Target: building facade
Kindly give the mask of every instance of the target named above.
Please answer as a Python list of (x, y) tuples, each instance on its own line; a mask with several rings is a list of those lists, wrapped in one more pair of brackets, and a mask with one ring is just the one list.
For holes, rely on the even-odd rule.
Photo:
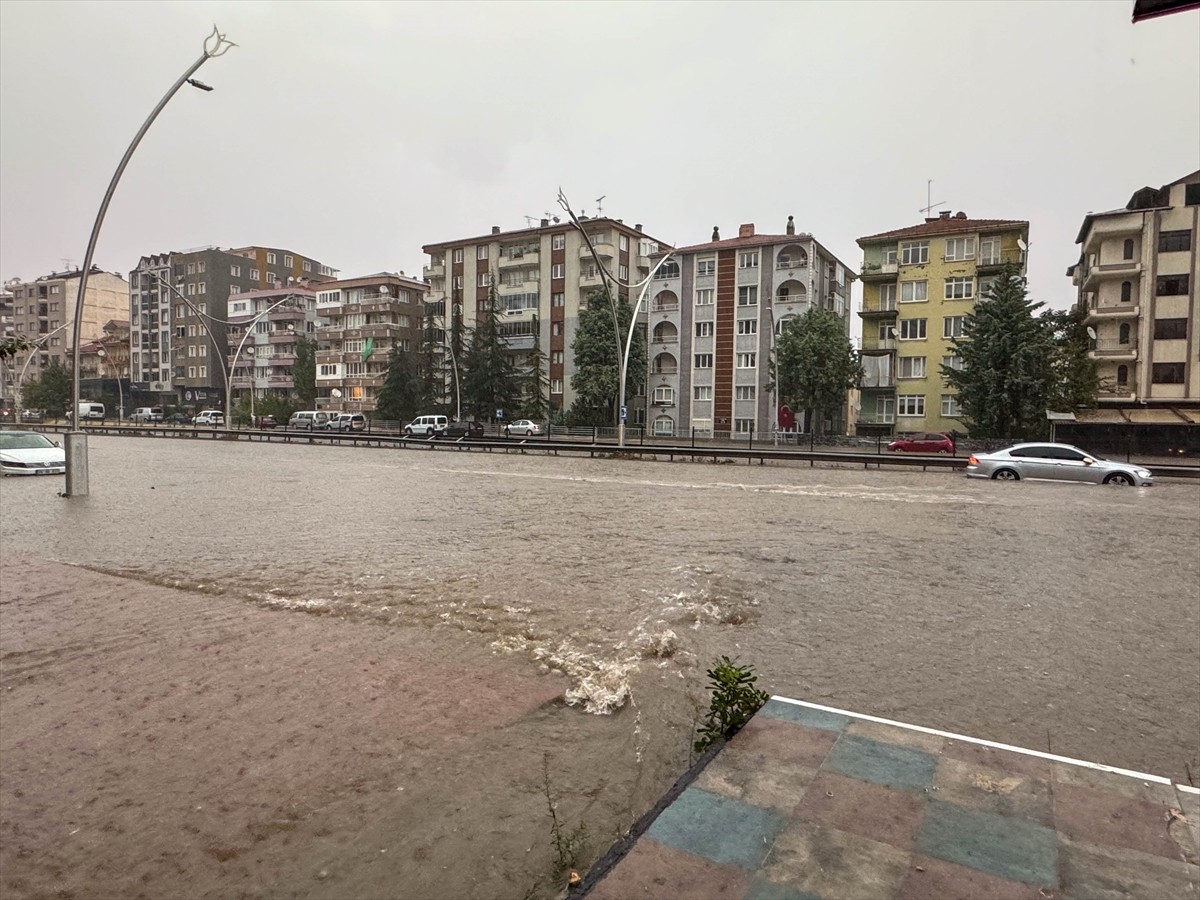
[[(292, 370), (297, 361), (298, 342), (302, 339), (315, 340), (320, 321), (316, 315), (315, 290), (292, 285), (241, 293), (230, 296), (226, 363), (231, 374), (230, 388), (234, 399), (252, 394), (257, 400), (270, 396), (290, 396), (296, 387)], [(188, 365), (194, 364), (196, 360), (188, 359)]]
[(941, 366), (959, 367), (962, 361), (952, 354), (950, 340), (962, 334), (963, 321), (1006, 263), (1025, 271), (1029, 229), (1027, 220), (970, 219), (965, 213), (943, 212), (917, 225), (857, 239), (863, 251), (862, 360), (864, 371), (857, 431), (861, 435), (964, 431), (958, 399), (941, 375)]
[(337, 272), (311, 258), (286, 250), (253, 246), (230, 249), (208, 246), (188, 250), (143, 256), (130, 274), (127, 301), (131, 332), (131, 372), (136, 388), (158, 395), (160, 402), (172, 402), (190, 407), (223, 403), (230, 297), (245, 292), (333, 280)]
[[(770, 435), (778, 425), (778, 403), (768, 389), (771, 382), (769, 363), (776, 338), (788, 320), (815, 306), (835, 312), (848, 336), (851, 286), (856, 275), (808, 233), (797, 234), (791, 216), (784, 234), (757, 234), (753, 224), (740, 225), (738, 236), (722, 240), (715, 228), (711, 242), (680, 248), (656, 273), (650, 294), (648, 358), (648, 428), (659, 436), (696, 434), (748, 439)], [(822, 423), (806, 421), (800, 412), (795, 427), (806, 431), (817, 425), (825, 432), (845, 432), (844, 408)]]
[[(0, 406), (7, 407), (13, 406), (15, 401), (15, 393), (16, 371), (11, 360), (6, 357), (0, 357)], [(13, 317), (14, 303), (13, 294), (7, 283), (0, 293), (0, 340), (9, 339), (15, 334), (15, 323)], [(15, 283), (20, 283), (18, 278)]]
[(1082, 256), (1067, 272), (1078, 291), (1078, 304), (1087, 311), (1086, 322), (1093, 336), (1091, 355), (1097, 361), (1101, 380), (1100, 407), (1127, 413), (1106, 417), (1113, 425), (1128, 421), (1145, 424), (1176, 424), (1193, 419), (1172, 409), (1200, 410), (1200, 332), (1198, 328), (1200, 257), (1196, 246), (1200, 223), (1200, 174), (1200, 170), (1158, 189), (1146, 187), (1136, 192), (1124, 208), (1086, 215), (1077, 239)]
[(424, 320), (426, 295), (430, 288), (424, 281), (397, 273), (383, 273), (322, 284), (317, 288), (315, 310), (322, 323), (317, 333), (318, 347), (316, 357), (317, 408), (323, 410), (372, 413), (376, 408), (378, 394), (384, 383), (387, 368), (394, 352), (412, 351), (419, 348)]
[[(576, 370), (570, 349), (575, 337), (579, 314), (589, 295), (604, 288), (604, 281), (581, 233), (569, 224), (543, 218), (536, 227), (503, 233), (497, 225), (487, 235), (424, 245), (423, 250), (430, 258), (422, 273), (429, 286), (429, 304), (445, 330), (453, 330), (455, 316), (464, 329), (474, 328), (487, 304), (493, 278), (504, 312), (503, 332), (517, 362), (537, 344), (546, 359), (550, 409), (567, 410), (575, 398), (570, 381)], [(580, 217), (606, 268), (623, 283), (637, 282), (649, 275), (649, 256), (658, 250), (658, 242), (643, 233), (641, 224), (628, 226), (621, 219)], [(644, 419), (644, 398), (630, 398), (630, 421), (636, 423)]]

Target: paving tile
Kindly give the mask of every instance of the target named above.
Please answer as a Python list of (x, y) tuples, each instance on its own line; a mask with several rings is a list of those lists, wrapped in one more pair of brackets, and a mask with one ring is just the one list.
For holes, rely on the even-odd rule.
[(646, 834), (660, 842), (722, 864), (730, 864), (753, 870), (759, 866), (784, 823), (784, 819), (777, 811), (753, 806), (691, 786), (659, 815)]
[(773, 760), (796, 763), (818, 769), (837, 739), (837, 732), (798, 724), (772, 717), (755, 716), (729, 743), (728, 750), (762, 754)]
[(893, 898), (903, 881), (909, 865), (910, 854), (897, 848), (809, 821), (794, 820), (777, 838), (771, 852), (760, 873), (762, 879), (779, 884), (789, 884), (806, 893), (828, 900), (845, 899)]
[(1200, 866), (1137, 851), (1096, 845), (1059, 836), (1060, 897), (1064, 900), (1105, 900), (1109, 898), (1125, 900), (1132, 897), (1159, 900), (1197, 900), (1200, 896)]
[(697, 787), (718, 795), (755, 806), (772, 808), (788, 815), (803, 798), (817, 773), (817, 769), (788, 762), (779, 762), (763, 755), (733, 751), (731, 746), (725, 748), (703, 771), (694, 783)]
[(932, 785), (939, 800), (976, 810), (1029, 820), (1050, 827), (1054, 825), (1052, 798), (1049, 782), (1041, 779), (1028, 777), (1020, 773), (994, 768), (977, 763), (941, 757)]
[(668, 846), (643, 836), (632, 849), (589, 894), (589, 900), (633, 900), (637, 898), (677, 898), (681, 900), (738, 900), (746, 896), (751, 884), (750, 874), (734, 866), (721, 865)]
[(801, 803), (796, 808), (794, 816), (909, 851), (914, 847), (924, 814), (925, 798), (923, 794), (917, 794), (851, 778), (831, 772), (822, 772), (817, 777)]
[(821, 900), (817, 896), (800, 890), (790, 885), (774, 883), (758, 878), (753, 882), (749, 891), (743, 900)]
[(1029, 754), (989, 747), (966, 741), (946, 739), (941, 749), (942, 756), (1044, 780), (1050, 780), (1052, 771), (1051, 761)]
[(845, 730), (847, 734), (873, 739), (879, 741), (921, 750), (936, 755), (940, 752), (945, 739), (939, 735), (930, 734), (913, 729), (864, 720), (852, 720)]
[(1176, 805), (1176, 795), (1173, 785), (1150, 782), (1138, 778), (1094, 769), (1084, 766), (1055, 762), (1052, 766), (1052, 780), (1055, 791), (1059, 783), (1098, 789), (1111, 793), (1117, 793), (1130, 798), (1161, 804), (1168, 807)]
[(1057, 844), (1054, 830), (1028, 821), (965, 808), (939, 800), (930, 800), (917, 844), (918, 852), (1004, 878), (1050, 888), (1055, 887)]
[[(1191, 835), (1193, 848), (1197, 857), (1188, 860), (1192, 862), (1200, 862), (1200, 794), (1193, 793), (1176, 786), (1176, 793), (1177, 808), (1183, 813), (1187, 820), (1187, 825)], [(1174, 833), (1175, 824), (1171, 828)]]
[(842, 735), (827, 757), (824, 768), (848, 776), (894, 788), (921, 791), (930, 786), (937, 766), (937, 757), (925, 752), (852, 735)]
[(1067, 838), (1098, 844), (1136, 850), (1176, 860), (1183, 860), (1183, 847), (1173, 838), (1169, 829), (1171, 804), (1131, 798), (1122, 794), (1095, 788), (1059, 783), (1054, 786), (1053, 800), (1056, 828)]
[(772, 699), (767, 702), (755, 716), (765, 716), (832, 731), (840, 731), (853, 721), (850, 717)]
[(1040, 887), (1007, 879), (936, 858), (918, 855), (913, 858), (911, 867), (897, 895), (897, 900), (958, 900), (965, 897), (974, 900), (1046, 900), (1047, 896)]

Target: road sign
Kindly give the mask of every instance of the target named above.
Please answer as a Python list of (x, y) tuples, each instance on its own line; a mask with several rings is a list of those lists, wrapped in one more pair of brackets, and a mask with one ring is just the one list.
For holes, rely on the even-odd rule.
[(497, 409), (495, 417), (498, 420), (504, 420), (504, 409)]
[(620, 420), (623, 422), (627, 421), (627, 406), (620, 406)]

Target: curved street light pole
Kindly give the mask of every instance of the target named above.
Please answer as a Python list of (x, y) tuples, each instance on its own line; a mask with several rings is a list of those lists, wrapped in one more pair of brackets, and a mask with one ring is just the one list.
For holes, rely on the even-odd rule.
[[(30, 363), (33, 361), (34, 355), (38, 351), (38, 347), (43, 344), (59, 331), (72, 326), (70, 321), (49, 332), (30, 344), (29, 355), (22, 366), (15, 388), (15, 394), (16, 402), (14, 416), (14, 421), (18, 421), (23, 411), (24, 389), (24, 379)], [(76, 402), (76, 410), (78, 405)]]
[[(652, 280), (657, 272), (667, 261), (673, 257), (673, 251), (667, 251), (654, 267), (649, 276), (644, 282), (631, 318), (630, 328), (626, 340), (620, 368), (620, 409), (624, 412), (626, 405), (626, 376), (633, 337), (637, 326), (640, 309), (649, 289)], [(623, 414), (620, 418), (618, 433), (618, 446), (623, 448), (625, 444), (625, 418)]]
[[(120, 371), (119, 367), (114, 367), (116, 374), (116, 378), (119, 395), (118, 420), (120, 423), (124, 417), (123, 387), (121, 383)], [(97, 355), (100, 356), (102, 368), (108, 357), (107, 351), (102, 347), (97, 350)], [(100, 378), (103, 382), (103, 371)]]
[[(205, 39), (203, 53), (174, 84), (162, 98), (136, 134), (113, 175), (95, 219), (84, 258), (74, 312), (72, 409), (77, 412), (80, 399), (80, 358), (79, 351), (82, 329), (82, 316), (87, 284), (96, 245), (106, 212), (117, 185), (134, 152), (150, 127), (168, 102), (208, 59), (221, 56), (234, 45), (214, 26), (212, 34)], [(65, 437), (66, 463), (64, 497), (89, 495), (87, 440), (76, 413), (72, 418), (72, 427)]]

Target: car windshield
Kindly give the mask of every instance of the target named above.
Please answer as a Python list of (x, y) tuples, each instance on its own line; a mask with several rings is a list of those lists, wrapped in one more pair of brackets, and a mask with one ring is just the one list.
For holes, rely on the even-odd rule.
[(0, 432), (0, 450), (42, 449), (55, 446), (52, 442), (40, 434), (28, 433), (22, 433)]

